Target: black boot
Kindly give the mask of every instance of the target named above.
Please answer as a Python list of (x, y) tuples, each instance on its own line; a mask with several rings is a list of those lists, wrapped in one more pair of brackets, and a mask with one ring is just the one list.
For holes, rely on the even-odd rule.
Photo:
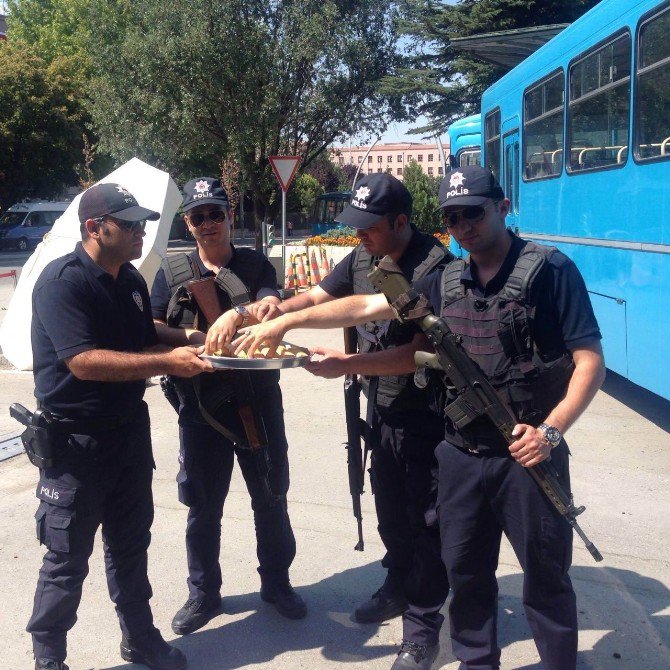
[(62, 661), (56, 661), (51, 659), (39, 658), (35, 658), (35, 670), (69, 670), (69, 667)]
[(403, 641), (398, 655), (390, 670), (430, 670), (439, 652), (439, 644), (431, 645), (422, 645), (409, 641)]
[(174, 616), (171, 626), (174, 633), (181, 635), (187, 635), (201, 628), (221, 611), (221, 603), (220, 598), (214, 600), (202, 597), (200, 598), (189, 598), (181, 609)]
[(277, 584), (272, 584), (262, 583), (260, 592), (261, 598), (266, 602), (272, 603), (280, 614), (291, 619), (300, 619), (305, 617), (307, 613), (306, 605), (302, 598), (293, 588), (289, 582)]
[(407, 601), (403, 593), (401, 585), (396, 581), (387, 576), (385, 581), (381, 588), (376, 591), (369, 599), (357, 607), (354, 613), (354, 619), (360, 623), (370, 623), (381, 622), (395, 617), (403, 613), (408, 607)]
[(120, 648), (122, 658), (127, 662), (142, 663), (146, 665), (152, 670), (182, 670), (187, 667), (187, 659), (181, 651), (165, 642), (157, 629), (153, 627), (144, 634), (127, 638), (123, 635)]

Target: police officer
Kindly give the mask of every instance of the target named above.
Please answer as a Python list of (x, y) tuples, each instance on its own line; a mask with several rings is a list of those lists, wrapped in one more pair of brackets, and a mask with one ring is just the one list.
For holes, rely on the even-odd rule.
[[(363, 623), (384, 621), (403, 613), (403, 644), (392, 669), (412, 668), (419, 670), (430, 667), (438, 652), (438, 637), (443, 618), (439, 612), (448, 594), (448, 584), (439, 553), (439, 538), (435, 510), (436, 488), (434, 449), (443, 437), (444, 428), (434, 384), (421, 389), (415, 385), (413, 375), (391, 376), (387, 371), (392, 359), (412, 361), (417, 341), (423, 341), (412, 325), (405, 326), (388, 319), (384, 321), (369, 320), (358, 327), (358, 353), (351, 355), (321, 348), (314, 349), (320, 360), (307, 366), (314, 374), (329, 377), (355, 373), (363, 374), (368, 400), (367, 419), (370, 425), (371, 475), (380, 536), (387, 550), (381, 564), (388, 570), (384, 583), (370, 598), (355, 609), (354, 618)], [(405, 186), (393, 176), (383, 173), (364, 177), (357, 184), (349, 206), (338, 216), (337, 221), (355, 228), (361, 244), (338, 264), (318, 286), (281, 304), (282, 313), (292, 312), (354, 294), (371, 294), (375, 292), (367, 277), (373, 266), (373, 259), (390, 254), (409, 280), (416, 280), (435, 270), (441, 270), (452, 257), (434, 236), (421, 233), (411, 224), (412, 198)], [(263, 324), (269, 333), (275, 323), (280, 328), (284, 319)]]
[[(273, 603), (280, 614), (295, 619), (306, 616), (306, 605), (289, 582), (289, 568), (295, 556), (296, 544), (288, 513), (286, 497), (289, 485), (289, 467), (278, 371), (224, 371), (195, 381), (176, 380), (180, 445), (178, 484), (180, 501), (189, 507), (186, 535), (189, 598), (173, 618), (172, 627), (177, 634), (188, 634), (202, 627), (220, 611), (222, 576), (219, 561), (222, 516), (236, 455), (250, 494), (255, 524), (262, 600)], [(251, 249), (233, 247), (230, 239), (233, 216), (225, 190), (218, 179), (201, 177), (189, 181), (184, 187), (182, 208), (187, 226), (197, 242), (197, 248), (192, 254), (170, 255), (158, 272), (152, 290), (152, 308), (160, 341), (174, 345), (190, 343), (204, 344), (207, 325), (215, 326), (213, 333), (225, 332), (229, 340), (240, 325), (255, 321), (253, 308), (243, 306), (253, 299), (264, 307), (280, 303), (274, 269), (263, 255)], [(251, 403), (266, 431), (270, 464), (269, 477), (265, 480), (251, 451), (244, 447), (245, 433), (239, 414), (241, 388), (250, 381), (253, 397), (243, 400)], [(203, 313), (185, 287), (190, 280), (216, 277), (218, 301), (225, 311), (215, 324), (207, 324)], [(218, 339), (209, 350), (221, 349)], [(216, 397), (216, 408), (210, 405)]]
[[(505, 220), (510, 204), (491, 172), (476, 165), (449, 172), (441, 184), (439, 197), (447, 229), (469, 256), (412, 284), (416, 292), (424, 294), (461, 340), (470, 357), (477, 362), (519, 421), (513, 432), (518, 439), (509, 446), (485, 416), (460, 429), (448, 417), (451, 397), (447, 398), (445, 439), (436, 450), (439, 466), (438, 503), (442, 553), (453, 595), (449, 610), (453, 651), (465, 669), (490, 670), (500, 668), (500, 650), (497, 643), (497, 584), (495, 576), (502, 532), (508, 537), (524, 572), (523, 605), (544, 667), (548, 670), (573, 670), (576, 665), (577, 639), (576, 599), (568, 573), (572, 552), (572, 529), (524, 469), (550, 457), (565, 487), (569, 488), (568, 449), (562, 436), (586, 408), (604, 379), (604, 365), (598, 327), (582, 277), (573, 262), (556, 249), (526, 241), (506, 230)], [(292, 316), (291, 327), (329, 327), (392, 316), (383, 296), (341, 300), (326, 312), (319, 307)], [(390, 372), (402, 372), (400, 360)]]
[(32, 341), (36, 398), (41, 409), (49, 415), (49, 446), (54, 459), (41, 469), (36, 495), (41, 500), (36, 515), (38, 540), (48, 548), (39, 576), (32, 615), (26, 630), (32, 635), (36, 670), (66, 670), (66, 633), (74, 624), (96, 531), (102, 525), (107, 581), (122, 629), (121, 654), (124, 660), (144, 663), (155, 670), (177, 670), (187, 666), (183, 653), (167, 644), (153, 625), (149, 600), (152, 594), (147, 575), (147, 554), (153, 517), (152, 482), (153, 462), (148, 411), (143, 399), (146, 378), (161, 373), (189, 376), (210, 368), (191, 347), (151, 352), (157, 341), (146, 284), (130, 261), (141, 257), (145, 223), (159, 218), (159, 214), (139, 206), (134, 197), (120, 185), (110, 183), (93, 186), (82, 195), (79, 206), (82, 238), (75, 251), (51, 262), (40, 275), (33, 292)]

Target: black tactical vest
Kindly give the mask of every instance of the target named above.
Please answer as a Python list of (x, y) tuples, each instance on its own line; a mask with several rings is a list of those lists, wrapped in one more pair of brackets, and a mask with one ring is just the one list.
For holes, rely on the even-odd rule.
[[(386, 376), (377, 378), (376, 398), (372, 400), (380, 407), (398, 411), (418, 409), (426, 410), (434, 401), (433, 395), (435, 390), (431, 384), (421, 390), (415, 385), (413, 374), (401, 376)], [(369, 322), (357, 327), (358, 337), (358, 350), (362, 353), (393, 348), (411, 342), (417, 331), (413, 324), (403, 324), (394, 320), (388, 321)], [(426, 275), (443, 261), (449, 254), (448, 250), (434, 237), (419, 233), (422, 247), (416, 256), (422, 260), (415, 268), (412, 275), (408, 280), (414, 281)], [(359, 245), (354, 252), (353, 265), (353, 294), (373, 294), (377, 292), (367, 278), (375, 259), (365, 249), (363, 245)], [(365, 394), (369, 397), (371, 377), (363, 377), (362, 382)]]
[[(528, 242), (522, 249), (514, 267), (502, 289), (495, 295), (478, 298), (460, 281), (467, 262), (460, 258), (447, 265), (443, 273), (441, 291), (442, 299), (441, 314), (468, 354), (479, 366), (520, 422), (537, 426), (563, 397), (574, 368), (570, 352), (565, 348), (553, 351), (539, 351), (533, 336), (538, 280), (542, 273), (549, 270), (547, 260), (557, 249)], [(482, 445), (503, 449), (507, 445), (489, 420), (482, 417), (457, 433), (451, 423), (447, 420), (447, 439), (465, 446)]]
[[(187, 288), (188, 281), (201, 278), (197, 250), (189, 254), (173, 254), (163, 259), (161, 266), (172, 295), (167, 310), (166, 323), (172, 327), (196, 328), (205, 332), (209, 326)], [(192, 379), (171, 377), (181, 405), (194, 409), (201, 403), (209, 415), (217, 417), (217, 410), (235, 395), (238, 375), (250, 373), (240, 370), (228, 370), (224, 373), (204, 374)], [(261, 272), (264, 257), (253, 249), (237, 248), (234, 257), (235, 273), (226, 268), (220, 270), (215, 279), (218, 296), (223, 312), (235, 306), (249, 304), (254, 282)], [(274, 370), (258, 371), (251, 375), (253, 388), (262, 388), (278, 381), (280, 372)], [(198, 384), (200, 392), (196, 395), (194, 385)]]

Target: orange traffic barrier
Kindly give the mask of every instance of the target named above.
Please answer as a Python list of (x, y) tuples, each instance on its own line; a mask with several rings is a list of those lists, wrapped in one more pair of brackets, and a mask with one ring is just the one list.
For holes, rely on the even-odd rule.
[(315, 285), (320, 283), (321, 279), (318, 265), (316, 260), (316, 256), (314, 248), (312, 246), (310, 257), (310, 262), (311, 274), (313, 278)]
[(306, 274), (307, 284), (308, 288), (312, 286), (312, 279), (309, 261), (309, 257), (307, 251), (300, 255), (304, 255), (304, 263)]
[(297, 254), (296, 262), (298, 287), (304, 287), (308, 286), (304, 263), (302, 258), (303, 254)]
[(321, 264), (320, 268), (320, 272), (322, 279), (326, 277), (330, 272), (330, 269), (328, 263), (326, 250), (324, 248), (320, 247)]
[(292, 289), (296, 288), (296, 281), (293, 255), (291, 254), (285, 270), (285, 284), (284, 288), (288, 289)]

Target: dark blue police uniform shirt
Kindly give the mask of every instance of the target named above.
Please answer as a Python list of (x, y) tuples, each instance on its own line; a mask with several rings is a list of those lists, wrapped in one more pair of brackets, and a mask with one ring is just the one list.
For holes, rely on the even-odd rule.
[[(559, 351), (565, 348), (572, 350), (591, 344), (602, 338), (583, 279), (574, 262), (562, 253), (558, 252), (551, 255), (548, 263), (549, 271), (542, 273), (537, 279), (543, 283), (537, 287), (538, 299), (534, 322), (534, 337), (540, 351)], [(478, 282), (472, 262), (467, 265), (460, 280), (478, 297), (484, 298), (498, 293), (504, 286), (519, 257), (522, 249), (528, 242), (512, 234), (512, 245), (499, 271), (483, 288)], [(415, 282), (412, 287), (427, 297), (434, 312), (439, 315), (441, 308), (441, 291), (442, 271), (435, 271)]]
[[(356, 250), (354, 250), (338, 263), (330, 274), (319, 283), (319, 287), (335, 299), (353, 295), (354, 274), (353, 267)], [(414, 270), (424, 258), (421, 253), (424, 248), (421, 241), (424, 234), (415, 229), (409, 243), (398, 262), (400, 268), (405, 276), (411, 279)], [(448, 254), (436, 270), (441, 270), (452, 257)]]
[[(276, 271), (270, 262), (265, 258), (258, 277), (254, 278), (250, 287), (250, 298), (252, 302), (268, 296), (280, 297), (276, 288), (277, 284)], [(151, 305), (153, 318), (165, 322), (167, 318), (167, 309), (171, 296), (171, 291), (167, 284), (162, 267), (157, 273), (151, 292)], [(240, 260), (235, 248), (232, 244), (233, 254), (226, 268), (235, 274), (239, 266)], [(202, 278), (214, 276), (214, 272), (205, 267), (198, 254), (193, 254), (196, 258)]]
[(151, 315), (149, 295), (146, 283), (137, 270), (128, 262), (122, 266), (116, 279), (93, 261), (79, 242), (74, 251), (49, 263), (36, 282), (32, 297), (33, 313), (31, 331), (36, 398), (43, 407), (62, 416), (75, 418), (94, 417), (121, 417), (136, 411), (144, 395), (145, 381), (121, 382), (80, 381), (70, 371), (64, 360), (86, 351), (96, 349), (126, 352), (138, 352), (157, 343), (156, 331)]

